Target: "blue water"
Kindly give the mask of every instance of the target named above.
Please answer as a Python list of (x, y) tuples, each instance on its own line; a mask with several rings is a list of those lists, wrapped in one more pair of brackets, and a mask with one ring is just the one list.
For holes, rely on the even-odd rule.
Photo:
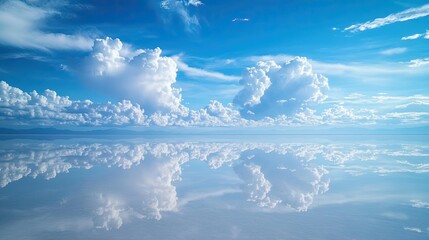
[(112, 139), (82, 138), (58, 139), (54, 137), (33, 139), (8, 138), (0, 140), (0, 239), (265, 239), (429, 239), (429, 141), (423, 136), (272, 136), (268, 135), (212, 136), (186, 136)]

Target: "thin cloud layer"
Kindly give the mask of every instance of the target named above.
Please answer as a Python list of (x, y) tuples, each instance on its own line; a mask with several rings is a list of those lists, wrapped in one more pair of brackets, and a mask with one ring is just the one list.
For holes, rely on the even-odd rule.
[(192, 32), (196, 31), (199, 27), (200, 25), (199, 20), (197, 16), (190, 13), (190, 11), (189, 7), (197, 7), (204, 4), (202, 2), (198, 0), (188, 0), (190, 1), (182, 0), (164, 0), (162, 1), (161, 2), (161, 8), (167, 11), (169, 11), (178, 15), (181, 19), (184, 24), (187, 31)]
[(0, 4), (0, 29), (2, 29), (2, 33), (0, 35), (0, 43), (5, 45), (23, 48), (46, 50), (59, 50), (63, 49), (68, 50), (90, 50), (92, 46), (93, 40), (86, 36), (77, 34), (71, 35), (60, 33), (43, 31), (42, 28), (45, 27), (45, 20), (61, 14), (55, 9), (50, 9), (43, 6), (38, 6), (37, 2), (31, 2), (34, 4), (30, 4), (20, 1), (9, 0)]

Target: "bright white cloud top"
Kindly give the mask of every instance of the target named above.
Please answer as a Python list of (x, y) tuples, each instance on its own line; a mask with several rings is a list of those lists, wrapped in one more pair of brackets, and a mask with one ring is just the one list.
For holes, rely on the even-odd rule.
[(140, 50), (134, 51), (124, 47), (121, 41), (118, 39), (105, 38), (107, 39), (97, 39), (94, 43), (93, 51), (87, 63), (85, 63), (89, 73), (88, 79), (96, 88), (118, 97), (120, 99), (128, 99), (138, 103), (147, 111), (151, 113), (158, 111), (163, 112), (178, 111), (181, 100), (180, 90), (172, 86), (176, 81), (177, 66), (175, 62), (172, 58), (161, 56), (161, 48)]
[(242, 116), (261, 118), (267, 116), (277, 116), (283, 114), (289, 115), (301, 110), (310, 105), (323, 102), (328, 97), (323, 93), (328, 90), (328, 79), (321, 75), (313, 73), (311, 65), (306, 58), (297, 57), (279, 66), (275, 61), (258, 62), (256, 67), (247, 68), (245, 73), (240, 83), (244, 87), (234, 99), (234, 103), (240, 106)]

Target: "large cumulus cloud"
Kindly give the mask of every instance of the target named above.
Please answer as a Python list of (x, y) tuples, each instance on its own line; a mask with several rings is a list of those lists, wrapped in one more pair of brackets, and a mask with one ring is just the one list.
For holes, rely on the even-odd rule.
[(131, 100), (140, 104), (147, 112), (152, 113), (157, 111), (164, 112), (178, 111), (181, 101), (180, 89), (174, 88), (172, 85), (176, 82), (177, 68), (175, 61), (171, 58), (160, 55), (162, 52), (160, 48), (150, 49), (142, 49), (134, 50), (129, 47), (124, 45), (119, 39), (113, 39), (108, 37), (104, 39), (95, 39), (93, 50), (85, 65), (86, 65), (85, 77), (96, 89), (109, 94), (119, 99), (124, 99)]
[(302, 57), (297, 57), (279, 66), (275, 61), (259, 61), (256, 66), (247, 68), (240, 83), (244, 87), (235, 97), (234, 102), (241, 110), (242, 117), (259, 119), (266, 116), (273, 117), (284, 114), (287, 115), (295, 113), (305, 107), (322, 102), (327, 98), (325, 93), (328, 88), (328, 79), (322, 75), (313, 73), (312, 66), (306, 58)]

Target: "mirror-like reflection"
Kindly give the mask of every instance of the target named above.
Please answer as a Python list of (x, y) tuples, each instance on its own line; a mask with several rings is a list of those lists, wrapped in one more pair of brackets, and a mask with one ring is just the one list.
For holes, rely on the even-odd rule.
[(370, 239), (379, 238), (402, 239), (427, 239), (429, 232), (429, 159), (429, 145), (425, 141), (401, 138), (390, 141), (383, 139), (362, 142), (348, 140), (344, 137), (340, 140), (305, 140), (249, 141), (245, 139), (226, 140), (221, 138), (211, 140), (185, 139), (164, 140), (124, 139), (120, 140), (78, 139), (56, 140), (3, 140), (0, 146), (0, 239), (48, 239), (52, 238), (73, 239), (101, 238), (106, 239), (172, 239), (296, 239), (328, 238), (333, 239)]

